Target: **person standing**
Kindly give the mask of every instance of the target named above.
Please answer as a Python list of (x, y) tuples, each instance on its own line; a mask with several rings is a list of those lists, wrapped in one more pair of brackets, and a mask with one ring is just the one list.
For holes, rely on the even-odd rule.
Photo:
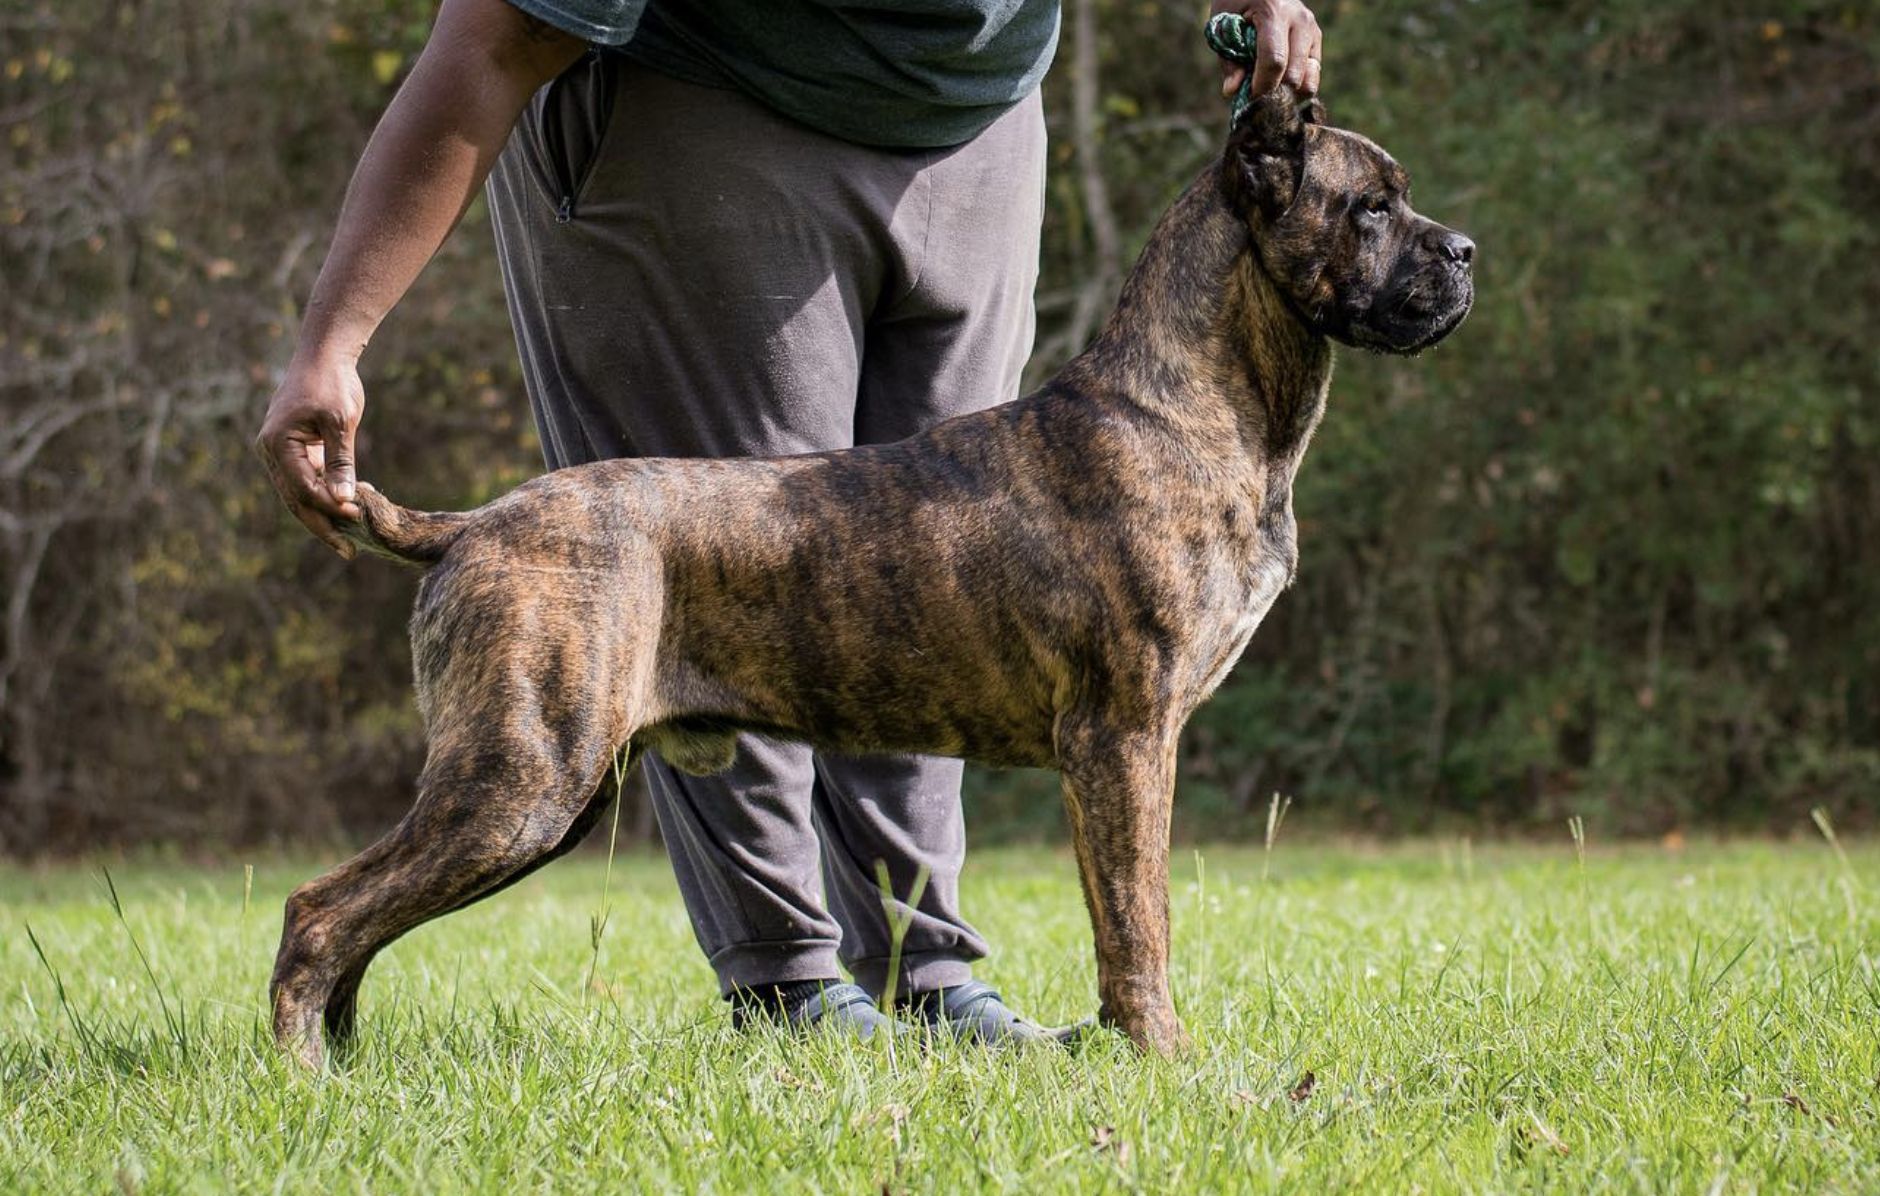
[[(314, 536), (350, 557), (333, 520), (356, 518), (354, 437), (365, 406), (356, 363), (379, 325), (485, 185), (528, 397), (550, 469), (617, 457), (781, 455), (900, 440), (944, 419), (1014, 399), (1032, 339), (1046, 143), (1038, 86), (1057, 46), (1058, 0), (770, 0), (444, 0), (428, 43), (377, 128), (354, 175), (290, 365), (271, 402), (256, 445), (284, 501)], [(958, 880), (965, 852), (958, 760), (916, 756), (837, 757), (747, 734), (729, 771), (705, 779), (677, 773), (649, 752), (648, 789), (694, 929), (739, 1025), (768, 1021), (870, 1036), (889, 1022), (875, 999), (887, 987), (891, 940), (875, 873), (881, 862), (897, 896), (928, 880), (909, 917), (895, 987), (911, 1020), (988, 1041), (1047, 1036), (971, 973), (988, 946), (960, 913)], [(1318, 88), (1320, 32), (1299, 0), (1216, 3), (1249, 18), (1259, 35), (1256, 95), (1283, 81), (1307, 95)]]

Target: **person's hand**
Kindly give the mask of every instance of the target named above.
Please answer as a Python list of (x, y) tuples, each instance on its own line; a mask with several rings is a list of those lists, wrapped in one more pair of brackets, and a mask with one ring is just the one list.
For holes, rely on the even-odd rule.
[(361, 513), (355, 502), (355, 433), (364, 408), (364, 394), (353, 359), (345, 356), (312, 357), (304, 360), (297, 355), (271, 401), (255, 446), (282, 501), (311, 533), (344, 558), (351, 559), (357, 550), (334, 526), (334, 519), (356, 520)]
[[(1315, 95), (1319, 91), (1323, 34), (1314, 15), (1300, 0), (1213, 0), (1210, 15), (1233, 11), (1246, 19), (1256, 29), (1256, 58), (1250, 92), (1254, 97), (1263, 96), (1282, 80), (1302, 97)], [(1223, 60), (1223, 95), (1232, 96), (1246, 73), (1243, 66)]]

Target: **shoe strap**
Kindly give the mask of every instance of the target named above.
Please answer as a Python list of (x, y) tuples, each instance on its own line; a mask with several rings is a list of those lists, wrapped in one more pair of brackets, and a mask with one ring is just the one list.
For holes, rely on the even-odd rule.
[(910, 994), (909, 1003), (928, 1021), (958, 1022), (976, 1017), (980, 1008), (989, 1002), (1003, 1006), (1003, 996), (989, 984), (976, 980), (971, 980), (959, 985)]
[(837, 983), (821, 988), (790, 1013), (790, 1021), (803, 1025), (811, 1025), (831, 1013), (859, 1005), (874, 1006), (874, 1001), (865, 990), (852, 983)]

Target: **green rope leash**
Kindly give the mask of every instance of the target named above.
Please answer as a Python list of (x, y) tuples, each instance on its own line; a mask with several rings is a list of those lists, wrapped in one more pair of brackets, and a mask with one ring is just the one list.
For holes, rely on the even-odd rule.
[(1230, 102), (1230, 130), (1237, 125), (1244, 112), (1252, 104), (1251, 83), (1255, 59), (1256, 35), (1255, 28), (1237, 13), (1225, 12), (1212, 15), (1205, 28), (1205, 36), (1210, 49), (1219, 56), (1245, 68), (1245, 73), (1240, 85)]

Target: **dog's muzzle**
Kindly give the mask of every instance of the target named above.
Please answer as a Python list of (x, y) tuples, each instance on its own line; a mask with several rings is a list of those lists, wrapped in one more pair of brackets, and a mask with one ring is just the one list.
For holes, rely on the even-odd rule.
[(1474, 291), (1471, 265), (1474, 245), (1456, 235), (1469, 250), (1465, 253), (1446, 253), (1418, 269), (1403, 280), (1352, 329), (1352, 340), (1362, 348), (1394, 354), (1415, 354), (1433, 346), (1459, 327), (1472, 307)]

